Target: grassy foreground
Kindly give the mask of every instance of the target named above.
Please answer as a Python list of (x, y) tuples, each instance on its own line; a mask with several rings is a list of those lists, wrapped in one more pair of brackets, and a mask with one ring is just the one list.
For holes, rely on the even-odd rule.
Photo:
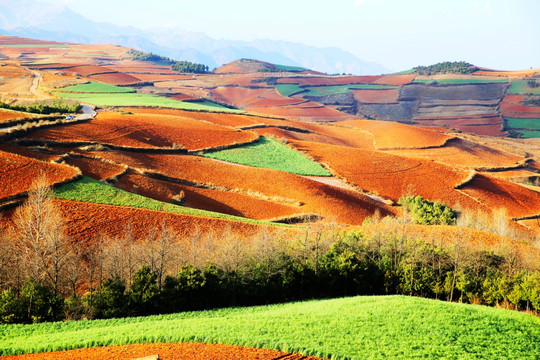
[(209, 211), (191, 208), (163, 202), (119, 189), (88, 177), (83, 177), (81, 180), (62, 186), (55, 191), (54, 197), (62, 199), (79, 201), (109, 205), (124, 206), (177, 213), (225, 219), (245, 222), (258, 224), (271, 225), (288, 226), (285, 224), (281, 224), (251, 219)]
[(205, 153), (204, 156), (215, 159), (241, 164), (257, 167), (273, 169), (300, 175), (325, 176), (330, 176), (332, 175), (319, 164), (310, 160), (299, 153), (276, 141), (262, 136), (256, 143), (246, 145), (236, 148)]
[(134, 89), (127, 87), (122, 87), (108, 84), (99, 82), (94, 82), (90, 81), (90, 82), (83, 84), (78, 84), (62, 88), (58, 90), (58, 92), (81, 93), (135, 93)]
[(409, 359), (414, 358), (433, 359), (536, 359), (540, 351), (540, 319), (527, 314), (488, 307), (460, 304), (403, 296), (367, 296), (244, 308), (235, 308), (135, 318), (36, 324), (32, 325), (0, 325), (0, 355), (40, 352), (106, 345), (151, 342), (201, 342), (235, 344), (296, 352), (335, 359)]

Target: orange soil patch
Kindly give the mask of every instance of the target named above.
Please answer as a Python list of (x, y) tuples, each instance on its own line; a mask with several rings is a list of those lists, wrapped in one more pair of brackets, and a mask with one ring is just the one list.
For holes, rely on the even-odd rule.
[(87, 82), (86, 80), (80, 79), (72, 75), (67, 75), (60, 71), (56, 74), (51, 72), (43, 72), (41, 83), (42, 86), (53, 88), (58, 88), (78, 84)]
[(373, 82), (377, 84), (394, 85), (398, 86), (402, 85), (407, 84), (413, 81), (416, 76), (417, 75), (411, 74), (405, 74), (401, 75), (385, 75)]
[(364, 190), (387, 199), (397, 202), (400, 197), (411, 194), (416, 194), (433, 201), (438, 200), (446, 202), (451, 207), (458, 203), (467, 208), (477, 208), (480, 204), (455, 190), (454, 186), (464, 180), (469, 175), (467, 171), (453, 168), (445, 165), (426, 160), (409, 158), (376, 151), (371, 151), (331, 145), (315, 144), (307, 142), (293, 141), (294, 145), (313, 156), (317, 160), (327, 165), (334, 171), (349, 182)]
[(148, 114), (126, 115), (108, 112), (100, 112), (96, 118), (89, 122), (40, 130), (29, 134), (26, 138), (35, 139), (50, 140), (60, 142), (97, 142), (109, 145), (139, 148), (173, 148), (182, 146), (189, 150), (198, 150), (208, 148), (248, 142), (256, 140), (258, 136), (252, 132), (232, 129), (189, 118), (166, 115)]
[(354, 118), (358, 118), (358, 116), (347, 114), (334, 109), (328, 108), (313, 102), (307, 103), (292, 107), (268, 107), (254, 106), (245, 108), (245, 110), (256, 113), (278, 116), (289, 118), (293, 118), (312, 121), (318, 121), (322, 122), (331, 121), (339, 121)]
[(73, 169), (62, 165), (48, 163), (18, 155), (0, 151), (0, 199), (6, 198), (20, 194), (32, 189), (31, 186), (33, 181), (42, 173), (47, 176), (50, 184), (53, 184), (67, 180), (77, 176), (77, 172)]
[(472, 251), (477, 251), (483, 249), (490, 250), (496, 252), (512, 250), (516, 251), (523, 260), (530, 266), (537, 267), (540, 260), (540, 249), (514, 240), (510, 238), (474, 229), (447, 225), (425, 225), (409, 224), (404, 226), (401, 224), (375, 224), (362, 226), (361, 229), (369, 234), (373, 234), (379, 231), (397, 230), (393, 227), (399, 226), (399, 233), (405, 232), (405, 235), (415, 238), (422, 238), (427, 242), (436, 245), (449, 245), (459, 243)]
[(502, 71), (487, 69), (482, 69), (473, 73), (475, 75), (500, 76), (509, 77), (513, 77), (530, 76), (540, 72), (540, 69), (535, 69), (516, 71)]
[(131, 75), (117, 72), (115, 73), (111, 73), (91, 75), (88, 76), (90, 79), (101, 82), (114, 85), (126, 85), (138, 83), (140, 82), (140, 79)]
[(506, 136), (506, 133), (501, 129), (503, 125), (499, 124), (500, 125), (490, 125), (470, 126), (464, 125), (452, 126), (455, 128), (461, 130), (461, 131), (478, 135), (497, 136)]
[(516, 169), (518, 170), (497, 171), (493, 172), (489, 172), (489, 175), (511, 181), (515, 180), (519, 181), (520, 180), (525, 181), (530, 178), (539, 178), (540, 174), (529, 170), (523, 169)]
[(165, 202), (170, 202), (176, 196), (183, 192), (184, 198), (183, 206), (260, 220), (264, 220), (280, 218), (301, 214), (302, 208), (282, 204), (262, 199), (229, 191), (223, 191), (206, 189), (183, 185), (147, 177), (132, 171), (128, 171), (127, 175), (123, 175), (115, 185), (116, 187), (148, 197)]
[(194, 182), (222, 186), (228, 189), (237, 189), (241, 192), (248, 193), (253, 192), (263, 194), (271, 198), (275, 197), (292, 200), (303, 203), (299, 212), (318, 214), (344, 224), (360, 224), (364, 218), (371, 215), (378, 209), (381, 214), (390, 215), (395, 214), (395, 209), (359, 193), (333, 187), (296, 175), (275, 170), (245, 166), (218, 161), (204, 157), (181, 155), (165, 155), (134, 153), (122, 151), (113, 152), (95, 152), (101, 157), (136, 168), (148, 169), (176, 179), (183, 179)]
[(271, 350), (220, 344), (188, 343), (153, 343), (149, 344), (137, 344), (103, 347), (99, 347), (44, 353), (1, 357), (7, 360), (99, 360), (107, 359), (108, 360), (132, 359), (154, 355), (159, 355), (159, 360), (205, 360), (209, 359), (218, 360), (235, 360), (239, 359), (250, 360), (275, 360), (279, 359), (296, 360), (317, 360), (317, 358)]
[(9, 110), (1, 109), (0, 110), (0, 124), (17, 120), (29, 119), (34, 117), (34, 115), (22, 112)]
[(256, 89), (240, 87), (219, 87), (210, 91), (214, 97), (218, 97), (226, 102), (234, 105), (237, 107), (243, 108), (249, 106), (274, 106), (298, 104), (304, 101), (300, 99), (293, 99), (280, 95), (275, 88), (256, 88)]
[(366, 89), (350, 89), (354, 97), (358, 102), (367, 103), (388, 103), (397, 102), (399, 94), (399, 89), (370, 90)]
[(341, 85), (361, 83), (370, 83), (374, 82), (383, 77), (381, 74), (376, 76), (358, 76), (336, 77), (299, 77), (279, 78), (276, 83), (283, 84), (297, 84), (301, 86), (306, 85), (306, 86), (331, 85)]
[(69, 72), (77, 73), (83, 76), (86, 76), (108, 72), (115, 72), (112, 69), (105, 67), (94, 65), (78, 65), (80, 66), (75, 66), (67, 68), (63, 70)]
[(169, 98), (179, 101), (186, 101), (195, 100), (199, 100), (199, 98), (195, 97), (185, 94), (175, 94), (177, 95), (169, 96)]
[(0, 67), (0, 76), (3, 77), (11, 78), (15, 78), (27, 75), (30, 75), (30, 72), (18, 65), (14, 64), (8, 64)]
[(97, 180), (102, 180), (109, 179), (118, 175), (125, 171), (125, 167), (119, 165), (90, 158), (80, 157), (71, 157), (67, 159), (64, 162), (81, 170), (82, 174)]
[(207, 74), (198, 74), (194, 76), (198, 79), (206, 81), (219, 86), (233, 85), (236, 86), (254, 86), (263, 87), (267, 86), (265, 82), (260, 82), (254, 83), (253, 80), (268, 77), (268, 74), (262, 73), (249, 73), (247, 74), (229, 74), (225, 75)]
[(540, 214), (540, 193), (526, 188), (514, 183), (493, 177), (481, 174), (477, 174), (462, 190), (462, 191), (479, 200), (491, 209), (506, 208), (510, 216), (515, 217), (521, 217)]
[(500, 115), (494, 115), (496, 116), (478, 117), (480, 116), (462, 117), (457, 118), (439, 117), (421, 117), (415, 118), (414, 122), (425, 125), (433, 124), (434, 125), (443, 126), (456, 127), (464, 125), (494, 125), (501, 126), (502, 122), (502, 119)]
[[(166, 81), (183, 80), (191, 78), (191, 76), (182, 75), (177, 73), (169, 74), (161, 74), (149, 73), (151, 74), (132, 72), (125, 72), (125, 74), (131, 75), (142, 81), (157, 82), (162, 81)], [(157, 83), (156, 86), (160, 86)]]
[(31, 149), (26, 147), (9, 144), (0, 144), (0, 151), (2, 151), (27, 157), (46, 162), (50, 162), (55, 161), (61, 158), (64, 154), (56, 154), (38, 151), (34, 151)]
[(369, 132), (374, 135), (375, 146), (380, 149), (385, 148), (416, 148), (442, 146), (451, 138), (451, 136), (422, 128), (394, 122), (386, 121), (358, 120), (339, 122), (340, 125), (352, 126)]
[(387, 151), (390, 153), (410, 157), (422, 158), (440, 162), (454, 166), (470, 168), (490, 168), (511, 167), (516, 165), (525, 158), (513, 155), (482, 145), (461, 139), (456, 139), (448, 142), (444, 147), (427, 149), (409, 150), (399, 150)]

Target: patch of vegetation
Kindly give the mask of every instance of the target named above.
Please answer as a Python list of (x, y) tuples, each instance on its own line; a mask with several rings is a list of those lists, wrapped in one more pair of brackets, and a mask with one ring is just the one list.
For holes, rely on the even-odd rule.
[(55, 90), (58, 92), (86, 93), (134, 93), (135, 91), (134, 89), (127, 87), (122, 87), (108, 84), (99, 82), (90, 81), (90, 82), (83, 84), (78, 84)]
[(62, 199), (120, 206), (125, 206), (177, 213), (226, 219), (260, 224), (273, 225), (277, 225), (270, 222), (261, 221), (245, 218), (219, 213), (209, 211), (190, 208), (168, 203), (166, 203), (122, 190), (115, 187), (84, 176), (81, 180), (63, 186), (55, 191), (54, 197)]
[(518, 130), (514, 130), (516, 134), (522, 135), (519, 137), (526, 138), (540, 138), (540, 131), (532, 131)]
[(334, 95), (342, 93), (350, 93), (350, 89), (365, 89), (374, 90), (393, 89), (397, 86), (382, 85), (378, 84), (347, 84), (345, 85), (317, 86), (305, 87), (307, 91), (304, 95), (313, 96), (323, 96)]
[(475, 78), (469, 78), (463, 79), (465, 78), (445, 79), (423, 79), (415, 78), (413, 82), (416, 83), (427, 83), (448, 84), (465, 84), (488, 83), (495, 83), (506, 82), (510, 81), (506, 78), (498, 79), (482, 79), (480, 76)]
[(299, 153), (276, 141), (262, 136), (256, 143), (242, 146), (241, 147), (206, 153), (204, 156), (215, 159), (257, 167), (274, 169), (295, 174), (303, 175), (322, 176), (331, 176), (331, 174), (320, 165), (308, 159)]
[(478, 70), (479, 68), (465, 61), (453, 62), (449, 62), (447, 61), (428, 66), (418, 66), (413, 69), (419, 74), (422, 75), (449, 74), (450, 73), (461, 74), (468, 74)]
[(540, 320), (530, 315), (497, 309), (398, 296), (384, 297), (358, 297), (247, 308), (238, 308), (140, 318), (71, 322), (24, 326), (4, 326), (0, 328), (3, 335), (0, 344), (3, 355), (59, 350), (95, 346), (151, 342), (198, 342), (235, 344), (280, 350), (335, 359), (364, 359), (411, 358), (437, 359), (443, 358), (534, 358), (540, 351)]
[(205, 65), (196, 63), (194, 63), (187, 61), (178, 61), (171, 65), (171, 70), (183, 73), (205, 73), (209, 71), (209, 67)]
[(540, 87), (530, 87), (527, 82), (528, 81), (522, 80), (513, 80), (512, 79), (510, 88), (508, 90), (509, 93), (519, 93), (523, 94), (524, 93), (531, 94), (540, 95)]
[(389, 75), (402, 75), (411, 74), (416, 72), (415, 68), (413, 68), (411, 69), (398, 72), (392, 73)]
[(519, 129), (529, 129), (540, 130), (540, 118), (515, 118), (509, 117), (505, 119), (507, 119), (508, 125), (510, 128)]
[(23, 105), (8, 104), (0, 101), (0, 108), (31, 113), (40, 114), (65, 113), (76, 113), (81, 109), (81, 105), (75, 101), (67, 101), (63, 99), (52, 99), (54, 100), (40, 101)]
[(178, 61), (170, 59), (170, 58), (155, 54), (156, 53), (142, 51), (131, 49), (129, 53), (131, 59), (136, 60), (142, 61), (151, 62), (158, 65), (163, 65), (170, 66), (171, 70), (184, 73), (205, 73), (209, 71), (209, 67), (205, 65), (191, 62), (187, 61)]
[(307, 71), (308, 69), (302, 67), (274, 64), (273, 63), (274, 69), (262, 69), (258, 71), (261, 72), (277, 72), (281, 71), (288, 72), (296, 72)]
[(527, 81), (527, 86), (529, 86), (531, 88), (536, 88), (540, 86), (539, 82), (538, 84), (536, 80), (537, 79), (532, 79)]
[(432, 225), (438, 224), (447, 225), (455, 224), (457, 216), (457, 212), (444, 204), (439, 202), (433, 202), (423, 198), (422, 196), (407, 196), (399, 198), (398, 203), (408, 211), (417, 224)]
[(235, 113), (242, 113), (246, 111), (236, 109), (232, 109), (213, 103), (213, 104), (196, 102), (184, 102), (154, 95), (134, 93), (115, 93), (111, 94), (105, 93), (70, 93), (60, 92), (56, 95), (69, 99), (75, 99), (82, 102), (87, 102), (101, 107), (112, 106), (122, 107), (131, 106), (138, 106), (159, 107), (179, 109), (195, 111), (215, 111)]
[(288, 97), (301, 92), (305, 91), (305, 89), (304, 89), (297, 84), (275, 84), (275, 86), (279, 93), (284, 96)]
[(540, 106), (540, 97), (531, 97), (526, 100), (521, 102), (523, 105), (528, 106)]

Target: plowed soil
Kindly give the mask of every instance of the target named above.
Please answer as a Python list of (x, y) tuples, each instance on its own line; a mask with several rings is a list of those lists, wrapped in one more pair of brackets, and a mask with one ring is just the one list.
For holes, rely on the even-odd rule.
[(448, 142), (444, 147), (427, 149), (411, 150), (399, 150), (387, 151), (396, 155), (400, 155), (410, 157), (417, 157), (427, 159), (444, 163), (449, 165), (466, 168), (492, 168), (511, 167), (516, 165), (520, 162), (524, 160), (524, 158), (513, 155), (485, 146), (461, 139), (456, 139)]
[(125, 167), (111, 163), (90, 158), (82, 157), (71, 157), (67, 159), (66, 158), (65, 163), (76, 167), (80, 169), (83, 175), (90, 177), (97, 180), (103, 180), (112, 178), (124, 172), (125, 171)]
[(358, 76), (336, 77), (299, 77), (281, 78), (277, 80), (277, 83), (282, 84), (298, 84), (301, 86), (306, 85), (306, 86), (329, 85), (341, 85), (363, 83), (371, 83), (376, 81), (382, 78), (382, 76), (378, 75), (376, 76)]
[(92, 79), (92, 80), (114, 85), (127, 85), (139, 83), (140, 79), (131, 75), (117, 72), (115, 73), (97, 74), (93, 75), (89, 75), (88, 78)]
[(355, 127), (373, 134), (376, 148), (418, 148), (443, 146), (452, 137), (441, 133), (400, 123), (385, 121), (359, 120), (341, 122), (338, 124)]
[(8, 123), (17, 120), (30, 119), (34, 117), (34, 115), (22, 112), (9, 110), (1, 109), (0, 110), (0, 125), (3, 123)]
[(401, 75), (385, 75), (379, 79), (373, 82), (376, 84), (395, 85), (397, 86), (407, 84), (413, 81), (416, 76), (417, 75), (411, 74), (405, 74)]
[(101, 347), (35, 354), (1, 357), (7, 360), (118, 360), (129, 360), (154, 355), (159, 355), (159, 360), (236, 360), (240, 359), (249, 360), (318, 360), (318, 358), (264, 349), (259, 349), (232, 345), (216, 344), (188, 343), (158, 343), (154, 344), (136, 344), (119, 346)]
[(113, 152), (101, 152), (95, 153), (102, 157), (137, 168), (148, 169), (175, 178), (199, 183), (216, 185), (231, 189), (237, 189), (245, 193), (253, 192), (263, 194), (267, 197), (303, 203), (300, 212), (318, 214), (344, 224), (360, 224), (364, 218), (373, 214), (376, 210), (385, 215), (395, 214), (396, 210), (386, 205), (359, 193), (337, 188), (296, 175), (275, 170), (238, 165), (196, 156), (144, 154), (117, 151)]
[(178, 184), (162, 180), (151, 178), (132, 171), (129, 171), (126, 175), (122, 176), (115, 186), (124, 190), (165, 202), (170, 202), (176, 196), (183, 192), (184, 194), (184, 201), (182, 205), (187, 207), (217, 212), (260, 220), (267, 220), (288, 217), (302, 213), (302, 207), (283, 204), (229, 191), (213, 190)]
[(71, 168), (57, 164), (48, 163), (22, 156), (0, 151), (0, 199), (6, 198), (31, 190), (32, 183), (40, 174), (44, 174), (51, 185), (60, 182), (70, 179), (76, 176), (77, 172)]
[(114, 72), (114, 70), (103, 66), (91, 65), (82, 65), (78, 66), (75, 66), (63, 69), (63, 71), (80, 74), (80, 75), (85, 76), (109, 72)]
[(297, 106), (266, 107), (256, 106), (251, 106), (244, 109), (247, 111), (262, 114), (312, 121), (328, 122), (345, 120), (359, 117), (348, 114), (311, 102), (308, 103), (304, 103)]
[(51, 162), (60, 159), (63, 155), (62, 153), (58, 154), (59, 153), (50, 153), (31, 149), (26, 147), (9, 144), (0, 144), (0, 150), (6, 152), (19, 155), (46, 162)]
[(506, 134), (502, 129), (502, 123), (497, 125), (490, 125), (474, 126), (470, 126), (464, 125), (454, 126), (455, 128), (464, 132), (470, 133), (478, 135), (497, 136), (505, 136)]
[(397, 102), (399, 95), (399, 89), (370, 90), (368, 89), (351, 89), (355, 99), (359, 102), (364, 103), (388, 103)]
[(189, 150), (194, 150), (248, 142), (256, 140), (258, 136), (252, 132), (232, 129), (185, 117), (180, 117), (165, 115), (152, 115), (148, 114), (126, 115), (108, 112), (100, 112), (96, 118), (90, 122), (46, 129), (34, 132), (28, 135), (28, 139), (40, 139), (61, 142), (98, 142), (102, 144), (140, 148), (173, 148), (184, 147)]
[(468, 171), (456, 169), (445, 165), (425, 160), (408, 158), (376, 151), (370, 151), (352, 148), (296, 141), (292, 143), (301, 150), (306, 151), (321, 163), (326, 164), (338, 174), (349, 182), (368, 192), (396, 202), (400, 197), (408, 195), (420, 195), (427, 199), (445, 201), (450, 207), (459, 204), (468, 208), (477, 208), (480, 204), (455, 190), (454, 186), (464, 180), (468, 176)]
[(540, 214), (540, 193), (508, 181), (481, 174), (477, 174), (472, 181), (465, 186), (462, 191), (479, 200), (491, 209), (506, 208), (510, 217), (521, 217)]
[(297, 104), (302, 102), (305, 100), (288, 98), (281, 95), (273, 88), (257, 88), (231, 87), (219, 87), (210, 91), (211, 93), (220, 97), (227, 103), (235, 105), (237, 107), (244, 108), (248, 106), (276, 106)]

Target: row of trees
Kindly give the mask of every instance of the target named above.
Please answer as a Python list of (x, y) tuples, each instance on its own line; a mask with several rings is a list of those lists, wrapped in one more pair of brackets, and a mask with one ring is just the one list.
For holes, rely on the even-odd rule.
[(171, 67), (171, 70), (184, 73), (205, 73), (209, 71), (209, 67), (203, 64), (188, 62), (190, 61), (177, 61), (170, 59), (170, 58), (155, 54), (156, 53), (142, 51), (131, 49), (129, 53), (131, 58), (135, 60), (151, 62), (162, 65), (167, 65)]
[(404, 224), (394, 220), (372, 225), (377, 230), (368, 235), (361, 233), (342, 233), (333, 225), (307, 224), (304, 235), (292, 239), (279, 233), (262, 232), (251, 239), (238, 239), (229, 231), (217, 234), (203, 234), (195, 227), (189, 239), (179, 239), (167, 225), (151, 230), (144, 239), (134, 239), (129, 224), (123, 236), (117, 239), (102, 236), (85, 244), (72, 243), (65, 235), (65, 226), (46, 187), (38, 186), (24, 206), (17, 210), (14, 229), (4, 231), (0, 243), (0, 321), (6, 323), (25, 323), (66, 319), (120, 317), (212, 308), (216, 307), (263, 304), (312, 298), (321, 298), (367, 294), (401, 294), (492, 305), (500, 304), (517, 309), (540, 311), (540, 273), (537, 264), (530, 265), (515, 249), (507, 248), (496, 253), (472, 247), (465, 231), (457, 231), (454, 239), (421, 239)]
[(478, 70), (479, 68), (465, 61), (453, 62), (446, 61), (432, 65), (426, 66), (418, 66), (413, 69), (420, 75), (431, 75), (452, 73), (459, 74), (466, 74), (471, 73)]
[(66, 113), (75, 113), (80, 112), (81, 106), (78, 102), (71, 100), (66, 100), (61, 98), (59, 99), (55, 99), (43, 101), (34, 102), (29, 104), (10, 104), (0, 101), (0, 108), (9, 109), (13, 110), (39, 114)]

